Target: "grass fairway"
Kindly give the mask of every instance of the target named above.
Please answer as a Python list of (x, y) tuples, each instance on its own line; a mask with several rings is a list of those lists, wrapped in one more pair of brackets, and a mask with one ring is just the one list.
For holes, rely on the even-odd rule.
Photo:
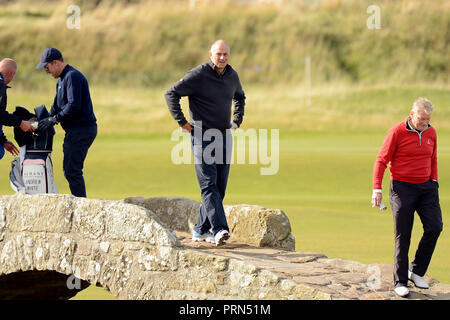
[[(437, 106), (432, 122), (438, 129), (438, 156), (441, 204), (445, 226), (449, 218), (450, 192), (450, 131), (446, 122), (449, 106), (444, 104), (450, 95), (448, 90), (422, 87), (398, 88), (343, 89), (317, 91), (313, 98), (313, 105), (308, 109), (301, 104), (305, 101), (303, 92), (285, 89), (269, 93), (264, 89), (254, 87), (247, 90), (248, 104), (245, 121), (247, 128), (280, 128), (279, 172), (274, 175), (261, 175), (260, 170), (265, 165), (233, 164), (224, 204), (252, 204), (281, 209), (288, 215), (296, 241), (296, 250), (318, 252), (328, 256), (355, 260), (365, 263), (393, 263), (393, 230), (391, 209), (381, 212), (370, 207), (373, 164), (387, 129), (406, 116), (412, 102), (419, 94), (429, 97)], [(123, 92), (115, 89), (93, 88), (96, 113), (99, 119), (99, 135), (89, 152), (84, 168), (89, 198), (121, 199), (130, 196), (154, 197), (159, 196), (178, 196), (201, 200), (193, 165), (174, 165), (171, 160), (171, 151), (176, 143), (169, 138), (176, 126), (167, 111), (162, 96), (164, 89), (137, 89), (126, 94), (134, 100), (133, 105), (122, 104), (122, 108), (114, 107)], [(449, 233), (444, 226), (428, 274), (442, 282), (450, 283)], [(70, 193), (62, 173), (62, 130), (57, 126), (53, 156), (55, 179), (61, 193)], [(10, 90), (9, 104), (37, 105), (36, 101), (51, 101), (54, 92), (27, 94)], [(0, 163), (0, 171), (5, 176), (0, 186), (0, 194), (12, 194), (8, 179), (11, 156), (7, 155)], [(109, 297), (106, 292), (92, 287), (78, 295), (77, 298), (96, 299)], [(421, 223), (417, 216), (409, 255), (412, 259), (421, 235)], [(385, 205), (388, 197), (389, 174), (386, 170), (384, 182)], [(5, 128), (6, 135), (12, 138), (11, 128)], [(160, 119), (147, 120), (146, 116)]]

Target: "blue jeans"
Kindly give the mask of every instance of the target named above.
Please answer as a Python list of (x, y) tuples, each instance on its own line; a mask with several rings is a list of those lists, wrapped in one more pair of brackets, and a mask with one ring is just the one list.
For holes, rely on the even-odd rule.
[(85, 182), (83, 176), (83, 168), (85, 159), (89, 148), (93, 142), (97, 134), (97, 126), (92, 126), (94, 127), (80, 128), (67, 130), (64, 140), (63, 147), (64, 158), (63, 161), (63, 168), (64, 174), (69, 184), (72, 195), (79, 197), (86, 197), (86, 191)]
[[(200, 234), (204, 234), (211, 229), (214, 235), (218, 232), (224, 229), (229, 231), (222, 202), (224, 198), (229, 174), (232, 143), (231, 135), (228, 129), (227, 133), (221, 133), (216, 129), (217, 136), (212, 136), (210, 142), (202, 136), (206, 131), (195, 127), (191, 133), (191, 142), (194, 158), (194, 164), (198, 182), (201, 190), (202, 203), (199, 212), (198, 218), (194, 230)], [(215, 145), (215, 149), (210, 147)]]

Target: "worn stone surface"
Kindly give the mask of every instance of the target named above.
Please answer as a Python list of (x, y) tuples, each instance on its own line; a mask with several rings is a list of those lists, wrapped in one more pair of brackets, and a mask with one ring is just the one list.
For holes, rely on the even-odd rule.
[[(303, 252), (293, 252), (272, 248), (258, 248), (230, 240), (225, 246), (217, 247), (208, 243), (191, 242), (189, 233), (181, 232), (176, 233), (184, 248), (195, 249), (207, 253), (238, 260), (254, 266), (250, 269), (246, 268), (246, 272), (241, 271), (233, 276), (236, 280), (239, 276), (242, 282), (249, 283), (249, 287), (259, 282), (261, 296), (257, 299), (329, 299), (394, 300), (401, 299), (393, 291), (393, 266), (389, 264), (376, 264), (368, 265), (349, 260), (336, 258), (328, 258), (323, 254)], [(446, 300), (450, 299), (450, 285), (440, 283), (435, 279), (425, 276), (431, 287), (427, 290), (419, 289), (409, 283), (411, 293), (408, 299), (435, 299)], [(265, 288), (270, 287), (270, 296), (266, 294)], [(251, 277), (256, 273), (256, 278)]]
[[(322, 254), (305, 252), (295, 252), (275, 247), (259, 247), (231, 238), (226, 245), (218, 247), (206, 242), (192, 242), (189, 231), (171, 231), (159, 216), (148, 209), (119, 201), (81, 199), (66, 195), (17, 195), (0, 197), (0, 285), (0, 299), (22, 298), (31, 299), (62, 299), (70, 297), (90, 283), (101, 286), (120, 299), (367, 299), (400, 299), (392, 292), (392, 265), (367, 265), (343, 259), (331, 259)], [(411, 287), (410, 299), (450, 299), (450, 285), (442, 284), (431, 278), (426, 278), (432, 286), (428, 291)], [(277, 238), (276, 232), (272, 230), (272, 234)]]
[[(250, 205), (237, 205), (229, 206), (225, 205), (224, 208), (232, 239), (244, 243), (260, 247), (275, 247), (293, 251), (295, 250), (295, 240), (291, 232), (291, 228), (289, 220), (285, 213), (279, 209), (268, 209), (260, 206)], [(164, 225), (173, 230), (180, 231), (192, 232), (196, 222), (201, 203), (189, 199), (183, 198), (163, 197), (153, 198), (131, 197), (124, 199), (124, 202), (134, 204), (145, 207), (155, 213)]]

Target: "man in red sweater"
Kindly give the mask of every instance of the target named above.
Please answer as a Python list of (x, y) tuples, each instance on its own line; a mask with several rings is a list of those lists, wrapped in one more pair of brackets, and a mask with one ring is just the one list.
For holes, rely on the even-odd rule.
[[(407, 286), (408, 279), (412, 281), (416, 287), (428, 289), (429, 285), (423, 278), (429, 265), (438, 238), (442, 230), (443, 226), (438, 190), (437, 149), (436, 130), (429, 124), (433, 109), (432, 103), (423, 97), (414, 102), (409, 118), (389, 130), (375, 162), (373, 174), (373, 189), (372, 202), (374, 206), (380, 206), (382, 202), (382, 181), (386, 167), (390, 164), (391, 183), (390, 188), (390, 199), (394, 220), (395, 243), (394, 266), (394, 290), (399, 296), (406, 297), (409, 293)], [(415, 257), (409, 267), (408, 254), (415, 210), (423, 223), (424, 232), (416, 252)]]

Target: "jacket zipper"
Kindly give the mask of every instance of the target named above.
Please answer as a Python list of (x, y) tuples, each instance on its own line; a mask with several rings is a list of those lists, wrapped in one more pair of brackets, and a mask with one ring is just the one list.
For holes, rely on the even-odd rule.
[[(426, 130), (430, 128), (430, 126), (428, 126), (428, 127), (423, 130), (423, 131), (419, 133), (417, 130), (413, 129), (411, 129), (407, 128), (408, 131), (414, 132), (418, 134), (419, 138), (419, 146), (421, 146), (421, 136)], [(410, 127), (409, 123), (408, 124)]]

